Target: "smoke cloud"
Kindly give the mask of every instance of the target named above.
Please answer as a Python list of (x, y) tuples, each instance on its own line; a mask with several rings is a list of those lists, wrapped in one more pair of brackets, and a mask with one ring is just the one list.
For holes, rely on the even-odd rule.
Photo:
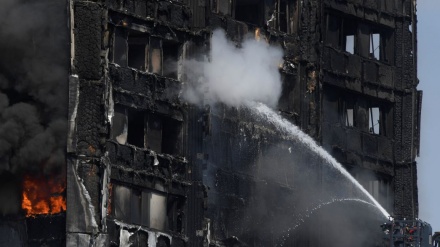
[(283, 52), (281, 48), (272, 46), (262, 40), (258, 41), (249, 35), (238, 48), (233, 42), (227, 40), (224, 30), (215, 30), (212, 35), (209, 59), (202, 59), (203, 61), (190, 60), (185, 62), (186, 73), (190, 82), (184, 93), (185, 99), (194, 104), (219, 102), (224, 103), (229, 106), (239, 106), (248, 101), (256, 101), (261, 102), (273, 107), (277, 105), (281, 92), (282, 84), (278, 67), (283, 58)]
[(67, 29), (67, 10), (65, 2), (54, 0), (29, 1), (21, 0), (3, 0), (0, 10), (0, 55), (0, 173), (7, 171), (15, 174), (30, 173), (51, 174), (64, 168), (65, 160), (65, 155), (67, 120), (67, 98), (69, 51)]

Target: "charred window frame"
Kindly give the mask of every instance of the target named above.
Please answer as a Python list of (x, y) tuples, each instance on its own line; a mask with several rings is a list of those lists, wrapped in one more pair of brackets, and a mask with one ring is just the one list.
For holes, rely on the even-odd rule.
[(358, 97), (342, 92), (338, 92), (338, 109), (339, 121), (342, 126), (353, 128), (376, 135), (385, 136), (389, 138), (393, 138), (393, 104), (382, 100), (366, 97)]
[(342, 50), (355, 55), (357, 45), (356, 43), (358, 34), (357, 31), (358, 27), (355, 20), (332, 14), (327, 14), (326, 42), (326, 44), (331, 46), (334, 48)]
[(372, 58), (380, 61), (386, 63), (393, 65), (394, 63), (394, 37), (392, 29), (382, 28), (372, 28), (370, 32), (370, 58)]
[(371, 101), (368, 106), (368, 127), (369, 133), (388, 137), (392, 137), (393, 130), (392, 121), (393, 115), (392, 108), (392, 104), (384, 102), (376, 101)]
[(128, 67), (143, 71), (148, 71), (148, 67), (149, 58), (148, 60), (149, 48), (149, 35), (142, 33), (133, 31), (129, 31), (127, 39), (128, 49), (127, 56), (128, 54), (127, 61)]
[(111, 139), (114, 140), (120, 144), (124, 145), (127, 143), (128, 125), (128, 121), (126, 108), (120, 105), (115, 105), (114, 108), (114, 113), (112, 118), (111, 129)]
[(342, 46), (343, 50), (351, 54), (355, 54), (356, 52), (356, 48), (357, 26), (355, 21), (344, 19), (342, 22), (342, 28), (343, 26), (342, 35)]
[(211, 12), (225, 15), (232, 16), (232, 0), (210, 0)]
[(292, 0), (294, 1), (286, 0), (277, 0), (276, 8), (277, 24), (277, 28), (279, 31), (284, 32), (290, 34), (296, 34), (298, 30), (299, 19), (300, 1), (298, 0)]
[(383, 121), (381, 118), (382, 112), (380, 107), (378, 106), (372, 106), (368, 108), (369, 124), (369, 132), (373, 134), (379, 134), (383, 133), (383, 129), (382, 131), (383, 125)]
[(149, 189), (127, 184), (117, 181), (112, 181), (111, 186), (111, 194), (110, 196), (108, 214), (117, 219), (129, 224), (143, 226), (161, 231), (172, 231), (181, 233), (183, 229), (184, 217), (184, 213), (183, 213), (185, 202), (184, 197), (168, 193), (164, 190), (163, 186), (159, 186), (162, 190)]
[(339, 49), (342, 47), (341, 40), (341, 36), (342, 18), (339, 16), (331, 14), (327, 14), (327, 18), (326, 25), (327, 23), (326, 32), (326, 36), (325, 43), (330, 46), (334, 48)]
[(290, 29), (289, 20), (289, 5), (287, 0), (278, 0), (277, 2), (278, 26), (279, 31), (287, 33), (289, 33)]
[(163, 57), (162, 61), (163, 61), (162, 75), (169, 78), (178, 79), (178, 66), (179, 56), (180, 50), (181, 48), (179, 43), (166, 41), (162, 41), (162, 45)]
[(356, 115), (357, 112), (356, 101), (354, 98), (347, 96), (343, 96), (339, 98), (338, 105), (340, 120), (340, 121), (343, 126), (350, 127), (355, 127), (357, 126)]
[(110, 55), (111, 61), (123, 67), (130, 67), (141, 71), (153, 73), (178, 80), (178, 62), (181, 51), (181, 43), (163, 40), (157, 37), (153, 37), (148, 34), (133, 30), (129, 30), (121, 27), (114, 27), (113, 44)]
[(112, 119), (111, 138), (124, 146), (126, 143), (142, 148), (147, 148), (159, 153), (165, 153), (175, 155), (181, 155), (183, 143), (183, 133), (182, 122), (163, 115), (131, 108), (116, 104), (114, 107), (114, 114)]
[(111, 61), (121, 66), (126, 67), (127, 65), (127, 61), (128, 53), (127, 55), (128, 47), (127, 39), (128, 33), (127, 35), (127, 30), (122, 28), (114, 28), (113, 43), (113, 47), (112, 47), (110, 55)]

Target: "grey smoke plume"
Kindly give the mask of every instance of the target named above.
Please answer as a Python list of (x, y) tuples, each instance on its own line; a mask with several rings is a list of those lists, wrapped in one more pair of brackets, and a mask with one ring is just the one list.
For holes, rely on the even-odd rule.
[(0, 173), (7, 171), (16, 174), (31, 173), (49, 174), (63, 169), (65, 162), (66, 129), (67, 113), (67, 87), (69, 52), (67, 29), (67, 10), (65, 1), (53, 0), (30, 1), (22, 0), (3, 0), (0, 10), (0, 66)]
[(258, 41), (249, 35), (238, 48), (235, 44), (227, 39), (223, 30), (215, 30), (212, 35), (211, 42), (211, 49), (209, 59), (202, 61), (194, 61), (196, 60), (185, 61), (185, 66), (189, 81), (193, 83), (189, 85), (184, 93), (185, 99), (192, 103), (200, 104), (203, 100), (209, 103), (220, 101), (230, 106), (239, 106), (248, 101), (258, 101), (273, 107), (277, 104), (281, 93), (282, 84), (278, 67), (282, 60), (283, 56), (283, 52), (281, 48), (272, 46), (262, 40)]

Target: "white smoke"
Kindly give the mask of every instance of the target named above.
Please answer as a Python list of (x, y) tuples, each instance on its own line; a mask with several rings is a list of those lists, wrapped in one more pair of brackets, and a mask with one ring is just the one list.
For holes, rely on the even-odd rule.
[(210, 58), (203, 61), (185, 61), (186, 73), (190, 82), (187, 86), (184, 95), (185, 99), (192, 103), (198, 104), (204, 102), (205, 103), (222, 102), (230, 106), (239, 106), (248, 101), (256, 101), (261, 102), (273, 107), (277, 105), (281, 93), (282, 85), (278, 66), (282, 62), (283, 54), (282, 48), (271, 46), (262, 40), (258, 41), (252, 37), (247, 37), (239, 47), (227, 39), (224, 30), (214, 30), (211, 40), (211, 45)]

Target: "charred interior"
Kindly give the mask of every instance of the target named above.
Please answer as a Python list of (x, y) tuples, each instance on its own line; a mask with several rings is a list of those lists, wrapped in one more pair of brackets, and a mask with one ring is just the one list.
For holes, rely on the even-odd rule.
[[(419, 152), (420, 118), (422, 92), (417, 90), (417, 52), (415, 0), (170, 0), (41, 0), (37, 2), (7, 0), (2, 9), (0, 38), (0, 245), (11, 246), (253, 246), (379, 246), (373, 235), (340, 239), (338, 233), (324, 222), (332, 222), (342, 229), (377, 228), (374, 207), (350, 199), (336, 200), (325, 193), (328, 188), (349, 190), (354, 186), (335, 180), (320, 160), (269, 124), (257, 119), (244, 108), (228, 106), (205, 97), (200, 105), (189, 103), (182, 96), (183, 89), (192, 83), (183, 62), (199, 58), (209, 50), (212, 31), (221, 28), (237, 46), (249, 36), (282, 48), (284, 55), (279, 70), (282, 82), (282, 91), (276, 109), (283, 117), (309, 135), (349, 171), (392, 216), (413, 219), (418, 218), (417, 167), (415, 159)], [(292, 226), (305, 212), (328, 201), (324, 209), (314, 211), (300, 227)]]

